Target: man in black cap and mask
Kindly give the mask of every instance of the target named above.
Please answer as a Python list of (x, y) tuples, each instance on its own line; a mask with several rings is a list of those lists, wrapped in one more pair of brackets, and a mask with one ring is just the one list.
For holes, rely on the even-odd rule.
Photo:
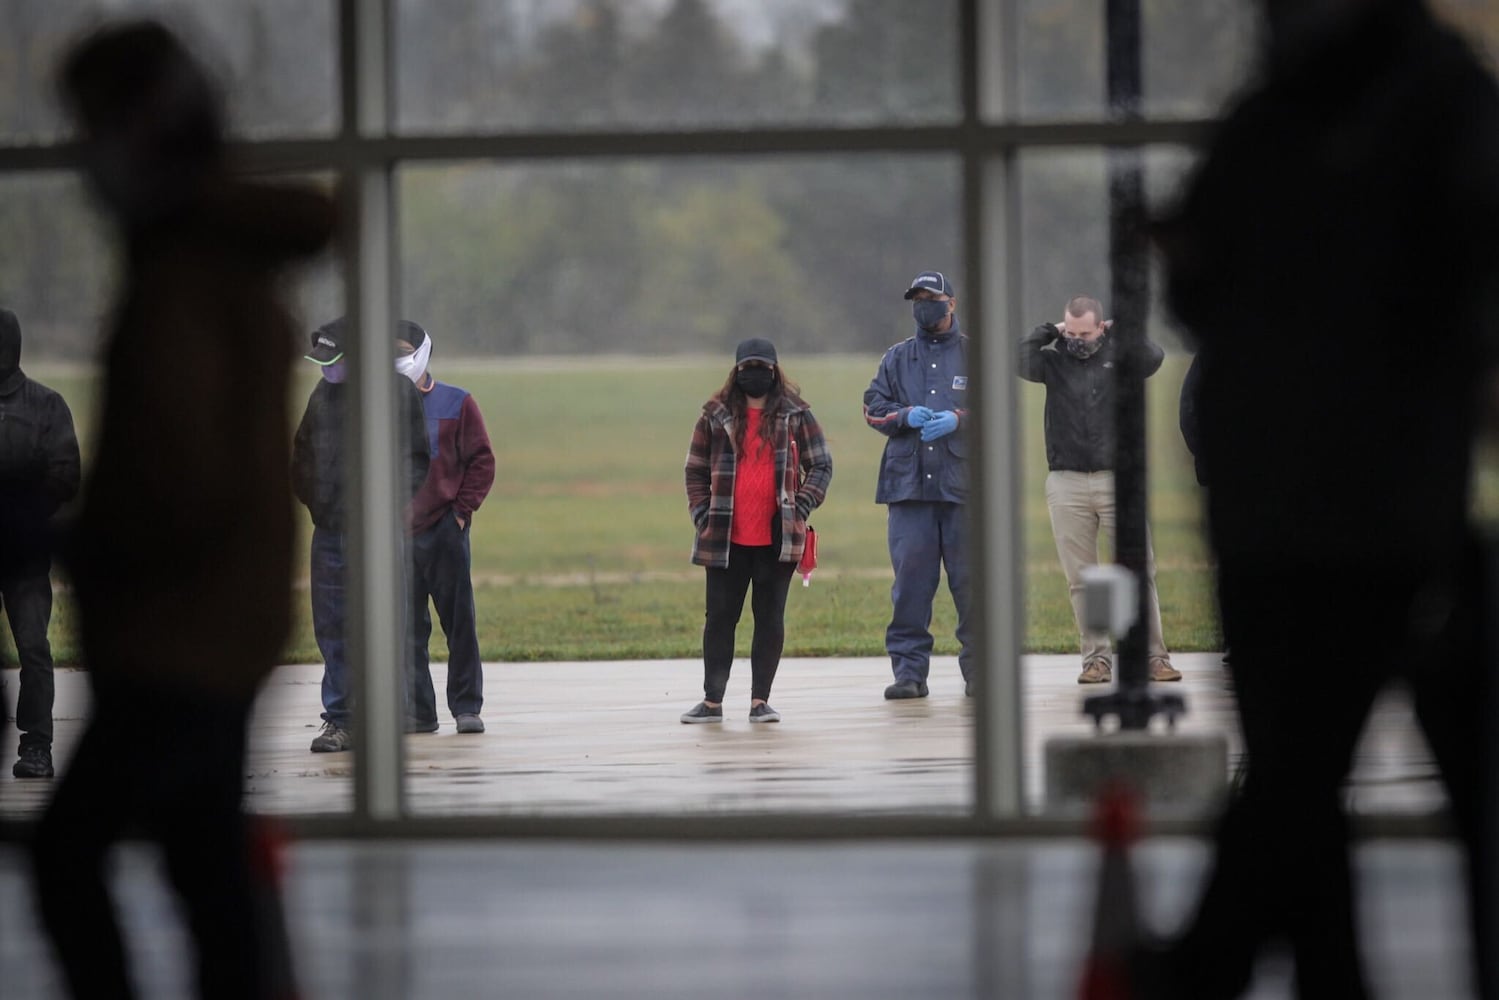
[[(321, 378), (310, 395), (292, 443), (291, 490), (307, 508), (314, 527), (310, 547), (310, 594), (314, 636), (325, 661), (321, 689), (323, 728), (310, 744), (312, 753), (345, 752), (354, 748), (352, 689), (346, 656), (346, 576), (347, 572), (346, 495), (352, 473), (344, 451), (347, 413), (346, 380), (350, 374), (345, 350), (350, 332), (341, 316), (311, 333), (311, 350), (303, 357), (318, 366)], [(400, 402), (402, 503), (408, 503), (425, 481), (430, 462), (419, 394), (410, 381), (397, 379), (397, 396)]]
[(50, 517), (77, 493), (80, 479), (80, 457), (71, 412), (60, 394), (27, 377), (20, 367), (22, 336), (18, 320), (12, 312), (0, 308), (0, 601), (7, 615), (21, 668), (15, 719), (20, 735), (19, 756), (11, 771), (18, 778), (52, 778), (54, 771), (51, 755), (54, 690), (53, 667), (48, 632), (52, 605)]
[(889, 349), (864, 396), (865, 422), (888, 438), (882, 456), (875, 500), (888, 509), (888, 544), (895, 576), (892, 592), (893, 615), (885, 637), (895, 681), (883, 692), (886, 699), (925, 698), (933, 638), (929, 629), (934, 600), (944, 565), (958, 616), (956, 634), (960, 644), (959, 664), (967, 694), (972, 694), (972, 647), (969, 623), (970, 592), (965, 503), (967, 495), (966, 429), (969, 383), (966, 355), (968, 338), (960, 332), (952, 284), (940, 271), (921, 271), (903, 295), (913, 303), (916, 334)]

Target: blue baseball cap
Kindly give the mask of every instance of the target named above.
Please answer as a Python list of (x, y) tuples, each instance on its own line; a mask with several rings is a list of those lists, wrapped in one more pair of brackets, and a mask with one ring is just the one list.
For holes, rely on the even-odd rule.
[(943, 273), (939, 271), (923, 271), (914, 278), (904, 295), (905, 299), (910, 300), (920, 291), (925, 290), (937, 294), (953, 297), (954, 293), (952, 286)]

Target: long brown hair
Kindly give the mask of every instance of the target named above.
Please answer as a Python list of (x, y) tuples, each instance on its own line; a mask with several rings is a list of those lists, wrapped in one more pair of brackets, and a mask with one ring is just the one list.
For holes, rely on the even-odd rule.
[[(777, 365), (773, 367), (776, 377), (771, 389), (767, 392), (759, 429), (759, 437), (768, 447), (774, 444), (775, 424), (782, 415), (803, 406), (798, 385), (788, 377), (781, 366)], [(736, 452), (743, 453), (748, 406), (747, 397), (736, 381), (737, 365), (730, 369), (726, 380), (715, 397), (730, 411), (734, 424), (735, 446)]]

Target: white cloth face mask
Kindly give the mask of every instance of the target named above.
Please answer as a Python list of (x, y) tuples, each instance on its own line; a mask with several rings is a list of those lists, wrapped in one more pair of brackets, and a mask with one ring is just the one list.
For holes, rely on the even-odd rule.
[(428, 334), (421, 345), (411, 354), (395, 358), (395, 366), (398, 373), (408, 378), (415, 384), (419, 384), (427, 370), (430, 358), (432, 346), (432, 337)]

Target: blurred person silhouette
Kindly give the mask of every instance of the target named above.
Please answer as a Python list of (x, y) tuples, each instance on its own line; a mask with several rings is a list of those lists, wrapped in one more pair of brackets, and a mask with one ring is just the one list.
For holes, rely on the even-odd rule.
[(288, 382), (294, 327), (278, 299), (277, 281), (286, 264), (320, 251), (334, 228), (331, 202), (316, 191), (251, 185), (228, 177), (224, 161), (221, 103), (211, 79), (174, 35), (157, 23), (142, 21), (103, 27), (68, 50), (60, 66), (60, 94), (79, 127), (81, 153), (95, 192), (119, 226), (124, 254), (122, 287), (107, 336), (93, 460), (62, 556), (74, 584), (80, 642), (92, 684), (93, 704), (85, 732), (35, 833), (34, 866), (41, 915), (74, 997), (127, 997), (135, 994), (105, 875), (108, 850), (125, 833), (139, 833), (158, 844), (194, 943), (198, 992), (206, 998), (260, 997), (271, 948), (253, 916), (256, 898), (242, 799), (247, 715), (289, 634), (294, 521), (289, 476)]
[[(341, 752), (353, 749), (356, 740), (351, 727), (353, 708), (346, 652), (346, 579), (345, 492), (353, 465), (345, 460), (346, 379), (349, 372), (345, 349), (349, 332), (342, 316), (313, 331), (306, 359), (318, 366), (321, 378), (310, 394), (292, 444), (292, 490), (307, 508), (314, 527), (310, 550), (310, 592), (314, 636), (324, 660), (321, 695), (324, 725), (309, 747), (314, 753)], [(428, 469), (428, 448), (419, 395), (414, 385), (393, 375), (401, 405), (402, 462), (405, 490), (402, 503), (408, 503), (424, 482)], [(408, 730), (417, 730), (410, 720), (408, 707)]]
[(777, 723), (782, 717), (767, 703), (784, 645), (784, 611), (791, 581), (806, 542), (808, 516), (823, 502), (832, 477), (833, 463), (820, 424), (779, 363), (775, 345), (765, 338), (748, 338), (737, 345), (734, 365), (720, 389), (704, 403), (693, 432), (685, 465), (686, 496), (695, 531), (691, 562), (706, 568), (706, 607), (703, 634), (704, 700), (680, 716), (681, 723), (722, 723), (723, 699), (734, 656), (735, 634), (747, 592), (752, 591), (751, 694), (749, 723)]
[(887, 540), (894, 576), (891, 592), (892, 614), (885, 638), (894, 681), (883, 690), (886, 700), (926, 698), (933, 640), (930, 630), (932, 610), (944, 566), (957, 614), (956, 636), (960, 645), (959, 664), (967, 695), (973, 695), (973, 654), (969, 621), (971, 599), (966, 504), (967, 493), (968, 337), (960, 331), (954, 287), (941, 271), (921, 271), (906, 288), (904, 298), (912, 303), (915, 334), (887, 350), (862, 400), (865, 423), (885, 437), (874, 502), (887, 505)]
[(1472, 445), (1499, 341), (1499, 95), (1473, 54), (1417, 0), (1274, 0), (1265, 4), (1268, 44), (1261, 78), (1232, 108), (1156, 237), (1166, 261), (1168, 302), (1199, 345), (1198, 417), (1222, 619), (1247, 752), (1248, 774), (1220, 820), (1212, 869), (1188, 928), (1165, 950), (1140, 962), (1140, 995), (1206, 1000), (1243, 994), (1263, 948), (1283, 941), (1292, 953), (1299, 996), (1357, 998), (1369, 995), (1358, 949), (1342, 784), (1371, 703), (1387, 681), (1403, 680), (1446, 783), (1455, 830), (1466, 849), (1478, 994), (1496, 997), (1489, 880), (1494, 846), (1484, 751), (1492, 665), (1479, 642), (1486, 594), (1467, 513)]
[(1181, 384), (1178, 405), (1178, 427), (1193, 462), (1194, 475), (1198, 485), (1204, 487), (1208, 486), (1202, 450), (1200, 418), (1198, 413), (1201, 390), (1201, 365), (1200, 354), (1194, 354)]
[[(1104, 320), (1098, 299), (1077, 295), (1064, 306), (1062, 323), (1042, 323), (1019, 341), (1017, 371), (1021, 378), (1045, 385), (1044, 432), (1048, 470), (1044, 488), (1056, 547), (1069, 590), (1082, 657), (1081, 684), (1107, 683), (1113, 679), (1109, 636), (1084, 629), (1084, 569), (1098, 563), (1100, 531), (1112, 546), (1115, 540), (1115, 487), (1114, 483), (1116, 386), (1115, 365), (1122, 363), (1121, 340), (1112, 335), (1113, 320)], [(1147, 529), (1146, 546), (1145, 601), (1149, 680), (1163, 682), (1179, 681), (1182, 675), (1172, 664), (1164, 639), (1155, 576), (1155, 558)], [(1138, 365), (1144, 378), (1158, 371), (1165, 355), (1159, 346), (1143, 337)]]
[(432, 627), (429, 599), (436, 609), (449, 649), (446, 700), (458, 733), (483, 733), (483, 668), (479, 647), (471, 569), (470, 533), (474, 515), (485, 499), (494, 481), (495, 459), (482, 415), (472, 395), (460, 387), (438, 381), (429, 370), (433, 339), (421, 325), (403, 319), (398, 327), (396, 370), (419, 390), (430, 463), (425, 481), (406, 511), (412, 551), (412, 652), (408, 666), (410, 726), (419, 731), (436, 731), (438, 727), (435, 693), (430, 672), (429, 643)]
[(80, 455), (71, 412), (61, 394), (29, 378), (21, 369), (22, 331), (16, 315), (0, 308), (0, 554), (0, 605), (6, 613), (20, 666), (16, 713), (20, 749), (11, 772), (18, 778), (52, 778), (54, 771), (51, 753), (53, 732), (54, 668), (48, 634), (53, 596), (51, 581), (52, 517), (79, 491)]

